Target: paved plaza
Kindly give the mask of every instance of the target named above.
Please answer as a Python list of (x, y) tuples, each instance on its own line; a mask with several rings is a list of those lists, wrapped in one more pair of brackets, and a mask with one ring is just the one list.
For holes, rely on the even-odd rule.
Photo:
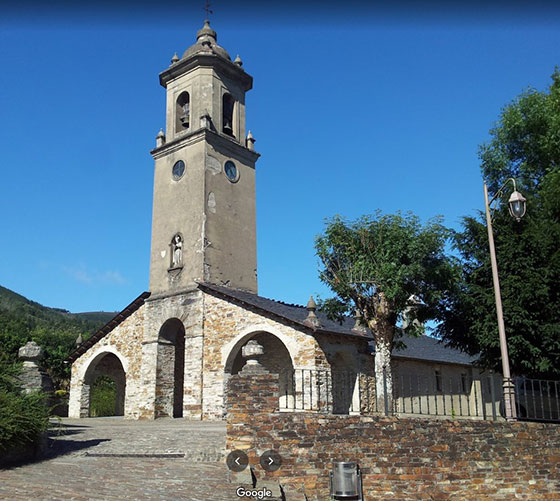
[(225, 437), (225, 423), (192, 421), (177, 419), (161, 419), (154, 421), (132, 421), (111, 417), (112, 418), (63, 419), (49, 432), (49, 446), (45, 459), (16, 467), (0, 470), (0, 499), (18, 500), (120, 500), (124, 499), (147, 500), (230, 501), (238, 499), (235, 493), (236, 484), (229, 483), (229, 472), (224, 461)]

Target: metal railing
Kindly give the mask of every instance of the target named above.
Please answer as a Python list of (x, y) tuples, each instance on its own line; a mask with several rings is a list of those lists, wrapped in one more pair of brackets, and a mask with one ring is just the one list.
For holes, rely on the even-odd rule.
[(515, 378), (514, 383), (517, 418), (521, 420), (548, 421), (560, 422), (560, 381), (522, 378)]
[(339, 413), (359, 412), (359, 409), (355, 385), (357, 373), (349, 371), (338, 371), (307, 369), (298, 369), (290, 371), (285, 371), (280, 374), (280, 410), (300, 410), (324, 412)]
[[(504, 413), (502, 381), (499, 374), (487, 374), (474, 379), (467, 374), (444, 376), (436, 370), (433, 374), (408, 374), (398, 370), (393, 373), (392, 384), (386, 372), (377, 380), (374, 375), (350, 371), (336, 371), (316, 369), (296, 369), (280, 373), (280, 411), (307, 411), (337, 414), (372, 414), (481, 419), (492, 420), (503, 419)], [(518, 419), (526, 420), (560, 421), (560, 381), (548, 381), (517, 378), (515, 382), (516, 407)]]

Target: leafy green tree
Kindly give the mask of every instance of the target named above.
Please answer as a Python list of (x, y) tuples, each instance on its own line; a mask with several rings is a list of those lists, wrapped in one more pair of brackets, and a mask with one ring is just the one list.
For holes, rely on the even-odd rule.
[[(421, 324), (429, 319), (437, 319), (448, 302), (458, 274), (456, 262), (445, 254), (444, 248), (450, 232), (441, 223), (441, 218), (432, 219), (423, 227), (418, 217), (411, 214), (382, 215), (379, 211), (375, 216), (364, 216), (353, 222), (348, 222), (338, 216), (328, 221), (324, 234), (316, 237), (316, 250), (321, 262), (320, 278), (337, 296), (322, 302), (321, 307), (332, 318), (341, 318), (356, 309), (373, 334), (376, 343), (375, 364), (378, 397), (383, 395), (383, 376), (384, 370), (389, 397), (392, 393), (391, 353), (396, 341), (403, 331), (411, 335), (419, 335), (422, 330)], [(407, 316), (404, 329), (397, 329), (397, 324), (402, 322), (404, 311)]]
[[(527, 213), (519, 223), (508, 214), (507, 201), (512, 189), (506, 188), (493, 217), (494, 235), (511, 369), (514, 375), (556, 378), (560, 376), (560, 74), (557, 69), (552, 76), (552, 83), (547, 91), (541, 92), (531, 89), (523, 93), (503, 109), (498, 123), (490, 132), (490, 140), (481, 147), (479, 152), (483, 175), (487, 182), (491, 197), (511, 177), (516, 178), (518, 190), (527, 198)], [(452, 345), (473, 354), (479, 354), (481, 363), (486, 367), (501, 370), (501, 359), (487, 233), (484, 217), (481, 212), (478, 217), (464, 217), (462, 231), (455, 233), (455, 244), (463, 262), (462, 284), (453, 300), (453, 308), (448, 309), (438, 331)]]

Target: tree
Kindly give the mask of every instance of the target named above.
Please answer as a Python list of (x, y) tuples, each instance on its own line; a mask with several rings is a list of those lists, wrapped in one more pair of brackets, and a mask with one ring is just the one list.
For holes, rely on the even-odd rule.
[[(410, 214), (383, 215), (378, 211), (375, 216), (364, 216), (353, 222), (348, 222), (339, 216), (328, 221), (325, 233), (316, 238), (316, 250), (322, 264), (319, 277), (337, 296), (322, 302), (321, 307), (332, 318), (340, 318), (356, 309), (373, 334), (376, 346), (375, 365), (378, 398), (384, 395), (384, 375), (386, 380), (389, 399), (392, 392), (391, 351), (402, 332), (412, 335), (419, 335), (422, 329), (418, 321), (423, 322), (431, 318), (437, 319), (452, 295), (451, 290), (458, 274), (456, 262), (445, 254), (444, 247), (450, 231), (443, 227), (440, 218), (432, 219), (423, 227), (418, 217)], [(409, 317), (403, 330), (396, 328), (406, 310)]]
[[(498, 123), (490, 132), (490, 140), (481, 146), (479, 153), (482, 173), (488, 184), (491, 197), (511, 177), (516, 178), (518, 189), (527, 199), (527, 213), (519, 223), (508, 215), (507, 199), (512, 190), (506, 189), (494, 216), (494, 235), (511, 369), (513, 374), (540, 377), (558, 378), (560, 374), (560, 88), (560, 73), (557, 69), (552, 76), (552, 83), (547, 92), (526, 91), (502, 110)], [(462, 283), (438, 331), (451, 345), (480, 356), (480, 363), (489, 368), (501, 370), (501, 360), (486, 226), (481, 212), (478, 217), (464, 217), (462, 231), (455, 233), (454, 241), (463, 263)]]

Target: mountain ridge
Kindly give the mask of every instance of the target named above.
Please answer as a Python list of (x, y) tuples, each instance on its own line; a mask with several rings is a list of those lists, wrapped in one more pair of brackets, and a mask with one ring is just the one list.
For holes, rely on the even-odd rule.
[(6, 359), (12, 362), (18, 362), (18, 349), (30, 340), (37, 342), (44, 349), (45, 357), (42, 363), (53, 378), (57, 387), (62, 388), (67, 386), (70, 373), (70, 365), (63, 363), (76, 346), (75, 342), (80, 334), (84, 341), (113, 318), (119, 312), (92, 312), (72, 313), (62, 308), (54, 308), (45, 306), (5, 287), (0, 286), (0, 359)]

